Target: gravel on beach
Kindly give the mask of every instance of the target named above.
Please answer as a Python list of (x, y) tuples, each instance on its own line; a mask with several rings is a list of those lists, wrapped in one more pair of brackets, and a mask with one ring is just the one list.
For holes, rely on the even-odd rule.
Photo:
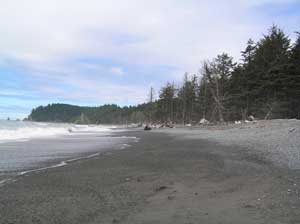
[(204, 139), (213, 141), (225, 145), (237, 145), (242, 147), (247, 150), (251, 151), (255, 150), (257, 154), (263, 159), (272, 161), (276, 166), (285, 167), (292, 169), (300, 169), (300, 120), (292, 119), (289, 120), (285, 119), (278, 119), (276, 120), (261, 120), (253, 122), (238, 124), (209, 126), (186, 128), (164, 129), (163, 132), (171, 133), (190, 139)]

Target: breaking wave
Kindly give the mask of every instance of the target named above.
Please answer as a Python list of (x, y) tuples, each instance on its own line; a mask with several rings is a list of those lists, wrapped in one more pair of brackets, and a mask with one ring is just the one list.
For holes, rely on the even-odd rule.
[(34, 122), (12, 121), (0, 121), (0, 143), (14, 141), (26, 141), (33, 138), (47, 138), (62, 135), (88, 134), (96, 133), (97, 134), (101, 134), (110, 132), (112, 127), (99, 125), (82, 125), (66, 124), (44, 123)]

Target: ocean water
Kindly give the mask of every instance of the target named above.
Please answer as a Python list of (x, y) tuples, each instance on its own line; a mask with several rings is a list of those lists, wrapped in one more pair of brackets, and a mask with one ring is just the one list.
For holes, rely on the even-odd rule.
[(85, 133), (90, 134), (94, 132), (101, 133), (105, 133), (110, 131), (114, 126), (88, 125), (80, 125), (61, 123), (44, 123), (40, 122), (18, 121), (14, 121), (0, 120), (0, 143), (14, 141), (24, 141), (35, 138), (46, 138), (53, 137), (61, 135), (66, 135), (83, 134)]
[(0, 186), (15, 179), (18, 175), (24, 175), (32, 172), (36, 172), (67, 165), (78, 160), (91, 158), (99, 155), (103, 152), (115, 150), (121, 150), (125, 148), (130, 147), (132, 143), (138, 140), (134, 137), (122, 136), (121, 132), (115, 126), (87, 125), (61, 124), (51, 123), (26, 122), (20, 121), (0, 121)]

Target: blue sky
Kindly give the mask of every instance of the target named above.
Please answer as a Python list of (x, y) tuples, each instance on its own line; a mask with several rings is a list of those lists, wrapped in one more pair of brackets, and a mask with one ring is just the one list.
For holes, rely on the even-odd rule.
[(107, 103), (115, 103), (121, 105), (134, 105), (145, 101), (151, 85), (157, 90), (169, 80), (179, 83), (184, 72), (197, 73), (202, 61), (209, 59), (225, 51), (238, 60), (240, 52), (249, 38), (257, 40), (264, 34), (273, 23), (278, 24), (291, 38), (295, 38), (294, 31), (300, 31), (300, 0), (229, 0), (225, 1), (209, 0), (147, 0), (113, 0), (109, 1), (95, 0), (80, 1), (74, 0), (31, 0), (23, 1), (11, 0), (1, 2), (0, 19), (0, 118), (22, 118), (28, 115), (33, 107), (58, 102), (85, 105), (101, 105)]

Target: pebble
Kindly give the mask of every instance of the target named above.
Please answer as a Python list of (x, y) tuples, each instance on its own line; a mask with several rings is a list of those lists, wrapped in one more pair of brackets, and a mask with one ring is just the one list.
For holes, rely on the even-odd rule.
[(176, 196), (168, 196), (168, 200), (173, 200), (175, 197)]
[(290, 133), (296, 130), (296, 128), (291, 128), (290, 130), (289, 128), (289, 133)]

